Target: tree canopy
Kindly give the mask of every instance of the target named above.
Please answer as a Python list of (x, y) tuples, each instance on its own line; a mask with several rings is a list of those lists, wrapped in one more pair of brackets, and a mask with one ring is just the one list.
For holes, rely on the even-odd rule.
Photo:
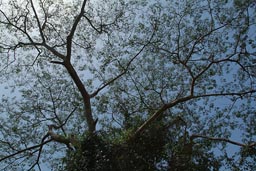
[(1, 0), (0, 5), (0, 75), (1, 79), (0, 128), (0, 170), (67, 170), (72, 171), (135, 170), (139, 171), (148, 170), (174, 171), (193, 170), (197, 171), (218, 170), (256, 170), (256, 65), (256, 2), (252, 0), (171, 0), (96, 0)]

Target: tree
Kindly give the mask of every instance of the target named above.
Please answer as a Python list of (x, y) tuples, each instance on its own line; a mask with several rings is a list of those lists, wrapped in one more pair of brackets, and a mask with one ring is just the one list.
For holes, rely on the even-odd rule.
[[(0, 148), (0, 165), (2, 170), (42, 170), (46, 168), (55, 170), (219, 170), (226, 168), (233, 170), (240, 168), (253, 170), (256, 166), (254, 162), (256, 158), (255, 148), (256, 144), (255, 135), (256, 66), (255, 1), (251, 0), (241, 1), (220, 1), (214, 0), (194, 1), (121, 1), (103, 0), (95, 2), (87, 0), (81, 1), (64, 1), (38, 0), (6, 1), (1, 1), (0, 15), (1, 41), (0, 45), (1, 59), (1, 81), (8, 94), (3, 93), (1, 105)], [(230, 144), (239, 147), (234, 150), (229, 150)]]

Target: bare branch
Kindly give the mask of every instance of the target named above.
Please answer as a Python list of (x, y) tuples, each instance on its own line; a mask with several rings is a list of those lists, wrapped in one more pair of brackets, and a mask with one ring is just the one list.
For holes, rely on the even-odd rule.
[(54, 141), (64, 144), (71, 150), (75, 150), (71, 147), (71, 145), (75, 147), (75, 148), (80, 147), (80, 143), (77, 139), (75, 135), (73, 134), (67, 137), (68, 136), (65, 136), (59, 135), (53, 132), (53, 129), (57, 129), (61, 128), (60, 126), (52, 125), (48, 125), (49, 130), (48, 133)]
[(6, 20), (5, 22), (3, 21), (1, 21), (1, 23), (6, 25), (9, 26), (10, 26), (16, 29), (22, 33), (28, 38), (30, 42), (33, 42), (33, 40), (30, 35), (26, 32), (26, 27), (24, 28), (25, 30), (24, 30), (20, 27), (11, 22), (11, 21), (7, 16), (2, 10), (0, 10), (0, 14), (1, 12)]
[[(39, 160), (43, 146), (44, 145), (54, 140), (57, 141), (58, 139), (57, 137), (57, 140), (53, 138), (55, 137), (54, 132), (53, 134), (49, 133), (49, 130), (48, 133), (42, 138), (41, 142), (42, 143), (34, 146), (29, 147), (25, 149), (20, 150), (14, 153), (4, 157), (0, 159), (0, 162), (12, 157), (21, 153), (24, 153), (25, 152), (39, 147), (39, 152), (38, 156), (37, 161), (33, 166), (33, 167), (30, 168), (32, 168), (37, 164)], [(55, 127), (53, 128), (58, 129), (64, 126), (67, 122), (69, 118), (70, 118), (77, 108), (74, 108), (72, 111), (61, 125), (57, 126), (53, 125), (48, 126), (52, 129), (52, 127)], [(48, 137), (51, 136), (53, 135), (52, 139), (50, 139), (46, 141), (44, 140)]]
[(83, 17), (87, 20), (89, 24), (96, 32), (100, 34), (104, 32), (107, 33), (106, 29), (105, 31), (104, 28), (105, 27), (115, 24), (119, 18), (121, 18), (123, 14), (121, 11), (115, 18), (112, 22), (106, 24), (105, 22), (105, 24), (101, 23), (98, 29), (94, 24), (93, 24), (91, 19), (84, 14)]
[(78, 75), (76, 71), (70, 62), (70, 61), (65, 60), (64, 63), (64, 65), (68, 72), (78, 89), (80, 93), (83, 98), (83, 103), (85, 108), (84, 115), (89, 128), (89, 132), (92, 133), (95, 131), (96, 123), (93, 118), (92, 113), (91, 105), (90, 96), (87, 91), (81, 79)]
[(194, 99), (196, 99), (206, 97), (227, 96), (237, 96), (241, 97), (245, 95), (250, 94), (256, 93), (256, 90), (253, 90), (244, 92), (236, 93), (214, 93), (210, 94), (198, 95), (197, 96), (191, 95), (178, 99), (175, 100), (169, 103), (165, 104), (161, 107), (153, 114), (138, 128), (137, 129), (131, 137), (132, 138), (136, 137), (138, 135), (142, 132), (154, 121), (162, 115), (164, 111), (177, 105), (178, 104)]
[(70, 147), (70, 142), (69, 138), (64, 137), (66, 136), (59, 135), (53, 132), (53, 128), (55, 128), (55, 125), (49, 125), (48, 128), (49, 128), (48, 135), (51, 136), (52, 139), (57, 142), (61, 143), (66, 144), (67, 147), (72, 150), (71, 145)]
[(210, 97), (225, 96), (239, 96), (241, 98), (245, 95), (256, 93), (256, 90), (251, 90), (249, 91), (241, 92), (221, 93), (214, 93), (199, 95), (193, 96), (193, 98), (197, 98)]
[(154, 30), (150, 38), (146, 44), (144, 44), (142, 48), (134, 55), (123, 69), (123, 72), (122, 72), (118, 75), (110, 80), (104, 84), (94, 92), (91, 95), (90, 93), (90, 98), (91, 98), (95, 97), (98, 93), (106, 87), (114, 82), (121, 77), (126, 74), (129, 68), (132, 63), (142, 52), (151, 42), (152, 38), (153, 39), (155, 32), (155, 30)]
[(33, 3), (33, 0), (30, 0), (31, 6), (33, 10), (35, 18), (36, 18), (39, 31), (43, 42), (45, 42), (45, 38), (41, 27), (41, 24), (36, 11)]
[(186, 96), (188, 97), (181, 98), (173, 101), (167, 104), (165, 104), (160, 108), (145, 121), (135, 132), (132, 136), (131, 138), (133, 138), (137, 136), (147, 128), (145, 127), (147, 127), (154, 121), (161, 116), (163, 112), (172, 107), (180, 103), (182, 103), (191, 99), (193, 99), (193, 96)]
[(102, 33), (102, 29), (98, 30), (100, 29), (98, 29), (93, 25), (91, 20), (85, 15), (82, 16), (88, 21), (88, 22), (93, 29), (100, 34)]
[(67, 37), (67, 42), (66, 47), (67, 53), (66, 55), (63, 63), (68, 72), (72, 79), (75, 83), (83, 98), (83, 102), (85, 107), (85, 111), (84, 114), (89, 128), (89, 132), (93, 133), (95, 130), (96, 123), (93, 118), (92, 113), (90, 98), (90, 97), (84, 85), (81, 80), (76, 71), (72, 65), (70, 59), (71, 59), (72, 43), (73, 37), (75, 33), (77, 27), (84, 13), (84, 9), (87, 1), (85, 0), (84, 0), (79, 14), (76, 18), (71, 29), (69, 34)]
[[(43, 147), (43, 145), (41, 145), (39, 149), (39, 150), (36, 162), (27, 170), (31, 170), (36, 166), (34, 165), (39, 165), (39, 162), (41, 154)], [(45, 140), (49, 135), (47, 133), (42, 139), (41, 144), (43, 144)]]
[(67, 53), (66, 60), (69, 61), (70, 61), (71, 56), (72, 44), (73, 37), (79, 22), (80, 22), (81, 19), (84, 13), (84, 10), (86, 3), (87, 0), (84, 0), (79, 14), (76, 18), (74, 22), (70, 32), (68, 36), (67, 37)]
[[(33, 146), (29, 147), (25, 149), (20, 150), (14, 153), (9, 155), (2, 158), (0, 158), (0, 162), (12, 157), (18, 154), (23, 153), (30, 150), (40, 147), (52, 141), (52, 139), (45, 141), (40, 144)], [(44, 139), (50, 135), (46, 134), (43, 138)]]
[(67, 122), (70, 117), (72, 116), (75, 111), (76, 111), (77, 107), (75, 107), (68, 116), (62, 124), (57, 126), (55, 125), (49, 125), (55, 128), (53, 129), (58, 129), (63, 127)]
[(64, 62), (60, 61), (51, 61), (50, 63), (58, 64), (63, 65), (64, 65)]
[(234, 141), (231, 140), (226, 138), (212, 137), (206, 136), (204, 135), (194, 134), (190, 136), (190, 139), (191, 141), (197, 138), (202, 138), (215, 141), (222, 141), (235, 145), (243, 147), (252, 147), (256, 145), (256, 142), (255, 142), (248, 144), (244, 144)]
[(2, 13), (6, 21), (1, 21), (1, 23), (7, 25), (11, 26), (19, 31), (23, 34), (28, 38), (29, 42), (20, 42), (11, 49), (15, 49), (19, 47), (26, 46), (34, 46), (38, 51), (38, 46), (40, 46), (44, 47), (48, 50), (54, 55), (64, 60), (66, 56), (57, 51), (54, 47), (52, 47), (47, 44), (46, 44), (42, 30), (40, 24), (40, 22), (34, 7), (33, 2), (34, 1), (30, 0), (31, 1), (31, 5), (35, 16), (38, 24), (38, 29), (39, 27), (40, 34), (43, 40), (43, 41), (39, 43), (34, 41), (31, 36), (27, 33), (26, 29), (26, 25), (23, 27), (25, 27), (24, 30), (20, 27), (11, 22), (11, 21), (1, 9), (0, 12), (1, 13)]

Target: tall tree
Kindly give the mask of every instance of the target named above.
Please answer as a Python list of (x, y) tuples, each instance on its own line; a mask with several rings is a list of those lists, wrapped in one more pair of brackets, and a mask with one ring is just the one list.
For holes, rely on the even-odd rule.
[[(252, 169), (256, 168), (256, 139), (255, 113), (256, 99), (256, 37), (255, 30), (256, 4), (254, 0), (241, 1), (237, 0), (171, 1), (101, 0), (97, 1), (29, 0), (1, 0), (0, 5), (0, 29), (1, 41), (0, 45), (2, 97), (1, 105), (0, 146), (0, 166), (2, 170), (44, 170), (48, 169), (57, 170), (218, 170), (225, 168), (235, 170), (239, 168)], [(239, 147), (234, 150), (229, 147)]]

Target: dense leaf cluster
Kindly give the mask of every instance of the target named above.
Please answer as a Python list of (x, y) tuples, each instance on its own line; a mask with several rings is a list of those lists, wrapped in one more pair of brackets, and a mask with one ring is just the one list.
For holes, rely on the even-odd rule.
[(144, 171), (146, 170), (151, 171), (163, 170), (174, 171), (183, 171), (187, 170), (194, 171), (203, 171), (218, 170), (220, 167), (220, 161), (214, 158), (213, 153), (207, 153), (202, 147), (198, 148), (193, 142), (184, 142), (184, 136), (180, 137), (178, 141), (174, 141), (172, 135), (169, 135), (168, 127), (164, 124), (159, 124), (154, 124), (141, 135), (130, 140), (128, 136), (124, 138), (127, 140), (122, 142), (115, 140), (110, 141), (106, 136), (110, 136), (109, 133), (98, 132), (92, 135), (87, 135), (82, 142), (81, 148), (74, 151), (69, 151), (67, 156), (63, 159), (67, 165), (62, 170), (77, 171), (103, 171), (107, 170), (116, 171), (131, 171), (129, 170)]

